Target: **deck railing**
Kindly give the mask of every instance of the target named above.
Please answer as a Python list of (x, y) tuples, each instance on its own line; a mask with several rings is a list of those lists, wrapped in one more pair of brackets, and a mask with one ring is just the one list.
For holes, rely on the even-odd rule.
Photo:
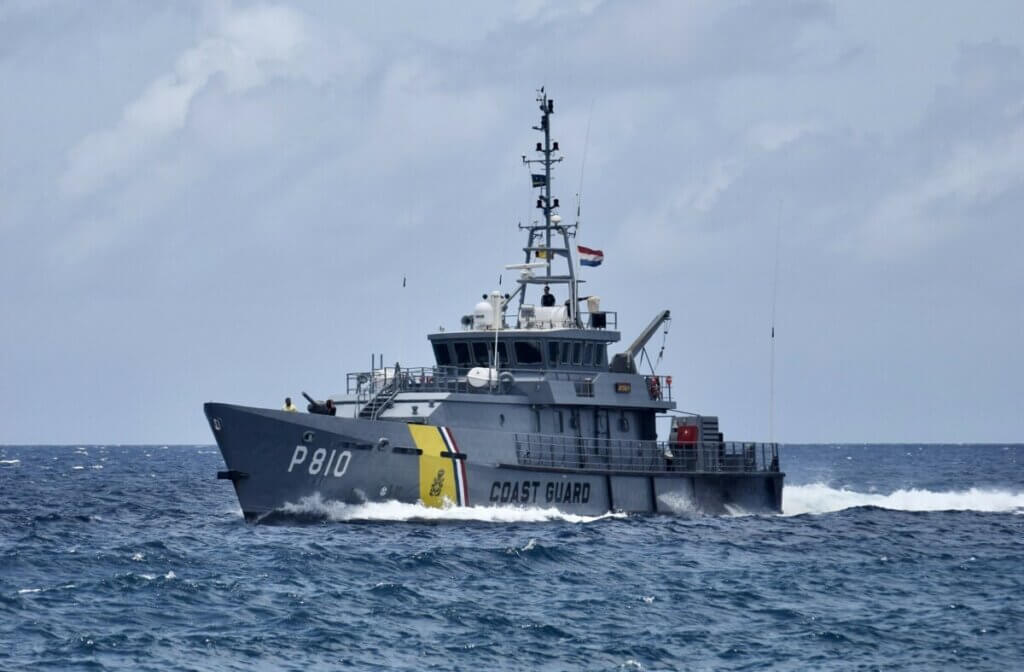
[[(468, 384), (464, 371), (461, 375), (459, 367), (451, 366), (433, 366), (435, 367), (385, 368), (369, 372), (348, 373), (346, 380), (346, 393), (367, 401), (385, 388), (399, 392), (462, 392), (502, 394), (508, 392), (508, 385), (499, 378), (494, 385), (477, 388)], [(605, 372), (565, 371), (554, 369), (501, 369), (498, 374), (502, 378), (507, 372), (516, 380), (552, 380), (573, 382), (578, 396), (593, 396), (595, 384), (601, 379), (610, 380), (613, 375)], [(672, 401), (671, 378), (666, 376), (645, 376), (649, 397), (661, 401)], [(660, 382), (652, 384), (656, 378)]]
[[(599, 311), (595, 312), (581, 311), (578, 314), (578, 322), (570, 318), (557, 323), (541, 323), (545, 326), (533, 328), (549, 328), (553, 329), (568, 328), (580, 328), (598, 330), (617, 330), (617, 311)], [(502, 314), (502, 328), (506, 329), (512, 326), (519, 328), (526, 328), (526, 324), (521, 322), (517, 311), (509, 311)], [(471, 331), (475, 328), (471, 324), (463, 324), (463, 331)]]
[(548, 467), (567, 469), (646, 473), (657, 472), (722, 472), (727, 473), (778, 472), (778, 443), (726, 442), (685, 443), (577, 437), (570, 436), (517, 433), (515, 439), (518, 464), (525, 466)]
[(466, 391), (469, 387), (464, 375), (460, 378), (457, 367), (388, 367), (368, 372), (347, 373), (346, 384), (346, 393), (370, 397), (385, 389), (393, 389), (397, 391), (452, 392)]

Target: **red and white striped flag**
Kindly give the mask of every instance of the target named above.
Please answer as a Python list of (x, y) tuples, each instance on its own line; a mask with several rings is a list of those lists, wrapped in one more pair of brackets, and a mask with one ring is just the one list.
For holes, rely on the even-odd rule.
[(578, 251), (581, 265), (590, 266), (592, 267), (599, 266), (603, 261), (604, 256), (602, 251), (593, 249), (580, 245), (578, 245)]

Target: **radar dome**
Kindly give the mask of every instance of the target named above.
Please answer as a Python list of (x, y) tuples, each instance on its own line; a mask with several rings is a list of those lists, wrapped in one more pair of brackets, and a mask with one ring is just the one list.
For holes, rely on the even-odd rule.
[(477, 303), (473, 312), (473, 329), (486, 329), (492, 326), (494, 318), (494, 312), (492, 304), (488, 301), (484, 300)]

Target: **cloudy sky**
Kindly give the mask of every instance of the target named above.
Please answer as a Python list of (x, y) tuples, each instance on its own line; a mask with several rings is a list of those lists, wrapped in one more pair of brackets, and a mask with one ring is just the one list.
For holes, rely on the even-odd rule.
[(675, 314), (660, 372), (673, 375), (681, 409), (718, 414), (732, 439), (768, 439), (773, 302), (776, 328), (774, 438), (787, 442), (1024, 441), (1024, 5), (1018, 2), (600, 2), (145, 2), (0, 2), (0, 443), (210, 443), (200, 404), (211, 399), (277, 407), (285, 394), (343, 392), (346, 372), (367, 368), (372, 351), (416, 366), (431, 361), (426, 332), (451, 327), (522, 253), (516, 224), (535, 216), (521, 156), (532, 148), (536, 88), (544, 84), (556, 101), (554, 128), (565, 157), (556, 176), (555, 195), (572, 204), (582, 183), (582, 244), (605, 250), (605, 265), (586, 274), (589, 290), (615, 311), (627, 342), (662, 307)]

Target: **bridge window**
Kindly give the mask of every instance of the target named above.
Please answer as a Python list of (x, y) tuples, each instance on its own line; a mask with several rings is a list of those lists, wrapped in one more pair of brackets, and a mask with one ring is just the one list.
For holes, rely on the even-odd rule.
[(559, 357), (559, 343), (556, 341), (548, 341), (548, 359), (550, 366), (555, 367), (558, 365)]
[(446, 366), (451, 364), (451, 355), (446, 343), (434, 343), (433, 348), (436, 361), (439, 366)]
[(514, 344), (516, 360), (520, 364), (528, 365), (529, 364), (538, 364), (542, 362), (542, 353), (538, 342), (534, 341), (516, 341)]
[(481, 366), (489, 366), (490, 362), (490, 356), (487, 342), (479, 341), (473, 343), (473, 352), (476, 363)]
[(468, 343), (464, 342), (455, 342), (454, 345), (457, 365), (464, 366), (471, 364), (470, 350)]
[(593, 357), (593, 343), (588, 342), (585, 346), (584, 351), (582, 364), (585, 366), (591, 366)]
[(582, 343), (577, 341), (572, 343), (573, 349), (572, 361), (574, 365), (580, 365), (581, 359)]
[(569, 364), (571, 352), (570, 347), (570, 343), (566, 342), (561, 342), (561, 360), (562, 364)]
[(606, 349), (604, 345), (599, 344), (595, 346), (595, 350), (594, 365), (599, 367), (606, 365), (605, 358)]
[(589, 379), (579, 380), (574, 383), (576, 395), (582, 397), (594, 397), (594, 385), (592, 380), (588, 378)]
[(498, 342), (498, 358), (499, 366), (504, 366), (508, 364), (508, 355), (507, 350), (506, 343), (502, 342)]

